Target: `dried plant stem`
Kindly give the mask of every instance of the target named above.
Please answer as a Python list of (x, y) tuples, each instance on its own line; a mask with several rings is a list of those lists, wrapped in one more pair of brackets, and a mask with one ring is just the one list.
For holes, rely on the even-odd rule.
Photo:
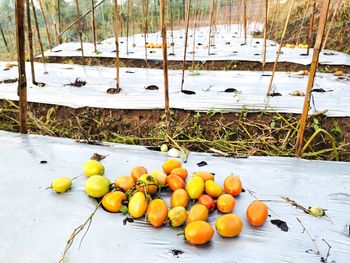
[(320, 252), (314, 240), (306, 228), (302, 222), (299, 218), (296, 218), (299, 223), (300, 223), (303, 228), (302, 232), (304, 232), (302, 233), (306, 232), (313, 244), (316, 249), (316, 252), (315, 252), (318, 256), (320, 253)]

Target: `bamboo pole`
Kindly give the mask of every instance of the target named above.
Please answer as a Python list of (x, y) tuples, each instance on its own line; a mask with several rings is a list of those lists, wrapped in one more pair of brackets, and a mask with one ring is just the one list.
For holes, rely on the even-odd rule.
[[(81, 48), (81, 52), (82, 58), (84, 58), (84, 54), (83, 43), (82, 36), (83, 32), (82, 31), (81, 20), (79, 20), (78, 23), (78, 32), (80, 43)], [(79, 0), (75, 0), (76, 4), (76, 9), (78, 19), (80, 17), (80, 13)]]
[(97, 50), (97, 39), (96, 34), (95, 17), (94, 0), (91, 0), (91, 4), (92, 16), (92, 27), (93, 37), (94, 51), (96, 54)]
[(144, 36), (145, 54), (145, 58), (146, 64), (148, 64), (147, 51), (147, 42), (148, 20), (148, 0), (142, 0), (142, 10), (145, 22), (144, 25)]
[(338, 0), (334, 9), (333, 15), (329, 24), (325, 37), (324, 42), (323, 40), (322, 50), (325, 49), (326, 45), (329, 35), (330, 31), (332, 28), (333, 23), (336, 16), (342, 4), (342, 0)]
[(38, 22), (37, 15), (34, 3), (34, 0), (31, 0), (31, 5), (33, 13), (35, 25), (36, 30), (39, 43), (41, 53), (44, 64), (45, 70), (46, 73), (46, 68), (44, 50), (41, 38), (40, 30)]
[[(60, 34), (62, 26), (61, 23), (61, 13), (60, 4), (60, 0), (57, 0), (57, 8), (58, 24), (58, 31)], [(58, 34), (59, 43), (61, 44), (62, 43), (62, 39), (61, 35)]]
[(306, 19), (307, 13), (309, 9), (310, 4), (310, 0), (309, 2), (308, 0), (307, 5), (305, 9), (306, 10), (305, 15), (304, 15), (302, 20), (300, 26), (296, 40), (296, 45), (300, 44), (299, 43), (301, 31), (302, 31), (304, 23)]
[(174, 45), (175, 47), (174, 38), (173, 23), (173, 13), (172, 0), (169, 1), (170, 17), (170, 25), (171, 35), (172, 41), (171, 45), (172, 49), (172, 54), (174, 54)]
[(290, 6), (284, 28), (281, 38), (275, 61), (274, 64), (272, 72), (272, 74), (268, 88), (266, 95), (267, 96), (269, 96), (271, 91), (272, 86), (274, 77), (278, 62), (281, 50), (288, 25), (290, 18), (292, 10), (294, 4), (294, 0), (292, 0)]
[[(196, 38), (197, 23), (197, 19), (199, 11), (196, 11), (195, 14), (194, 23), (193, 34), (193, 38), (192, 55), (192, 71), (194, 71), (194, 62), (195, 56)], [(198, 4), (198, 1), (197, 2)]]
[(116, 55), (116, 59), (115, 63), (116, 69), (116, 88), (118, 94), (120, 91), (120, 85), (119, 64), (119, 17), (118, 4), (118, 0), (114, 0), (114, 8), (115, 26), (115, 37)]
[(312, 34), (314, 26), (314, 20), (316, 8), (316, 0), (313, 0), (312, 12), (310, 20), (308, 36), (308, 42), (307, 53), (305, 54), (309, 55), (309, 51), (312, 44)]
[(35, 77), (34, 57), (33, 50), (33, 39), (32, 32), (31, 19), (30, 8), (30, 4), (29, 0), (26, 0), (26, 10), (27, 22), (28, 38), (29, 50), (30, 58), (31, 72), (32, 78), (32, 82), (35, 86), (37, 83)]
[(130, 0), (128, 0), (127, 5), (127, 24), (126, 28), (127, 26), (126, 31), (126, 47), (127, 55), (129, 55), (129, 21), (130, 23), (129, 18), (129, 14), (130, 4)]
[(5, 45), (8, 52), (10, 52), (7, 41), (4, 34), (3, 30), (0, 25), (0, 31)]
[(208, 47), (208, 55), (210, 55), (211, 41), (212, 28), (213, 20), (215, 5), (215, 0), (212, 0), (212, 4), (210, 18), (209, 32)]
[(160, 0), (160, 12), (161, 26), (162, 40), (163, 60), (164, 83), (165, 101), (165, 108), (166, 122), (167, 132), (169, 135), (170, 129), (170, 121), (169, 100), (168, 79), (167, 50), (167, 39), (166, 28), (165, 9), (165, 5), (164, 0)]
[[(83, 14), (83, 15), (79, 17), (75, 20), (69, 25), (61, 32), (60, 32), (59, 36), (61, 36), (73, 26), (77, 23), (79, 22), (86, 16), (92, 12), (92, 9), (91, 9), (87, 11)], [(105, 0), (101, 0), (99, 3), (94, 6), (94, 10), (95, 9), (101, 5)]]
[(27, 129), (27, 88), (25, 66), (25, 15), (24, 10), (25, 6), (24, 4), (24, 0), (16, 0), (16, 43), (17, 49), (18, 71), (19, 75), (18, 82), (19, 107), (20, 109), (20, 132), (25, 134), (28, 132)]
[(39, 4), (40, 8), (43, 18), (44, 22), (47, 35), (49, 46), (50, 51), (52, 48), (51, 36), (50, 35), (47, 22), (45, 13), (43, 8), (42, 1), (43, 0), (39, 0)]
[(322, 42), (323, 38), (329, 10), (330, 0), (323, 0), (323, 1), (318, 28), (313, 54), (312, 63), (310, 67), (310, 72), (306, 92), (304, 102), (303, 111), (301, 116), (296, 145), (296, 155), (300, 158), (303, 154), (303, 149), (302, 147), (306, 125), (308, 115), (310, 98), (311, 91), (313, 87), (315, 75), (318, 67), (319, 55), (321, 50)]
[(244, 8), (243, 6), (244, 12), (244, 44), (247, 44), (247, 0), (244, 0)]
[(267, 41), (267, 37), (268, 19), (268, 0), (265, 0), (265, 18), (264, 25), (263, 42), (263, 60), (262, 67), (262, 71), (263, 73), (265, 69), (266, 59), (266, 55)]
[(130, 17), (133, 19), (131, 19), (132, 35), (132, 47), (135, 47), (135, 28), (134, 21), (133, 0), (129, 0), (130, 2)]
[(181, 91), (183, 91), (184, 79), (185, 72), (186, 56), (187, 51), (188, 33), (189, 24), (190, 14), (191, 4), (191, 0), (187, 0), (187, 6), (186, 23), (185, 39), (184, 46), (184, 54), (182, 68), (182, 74), (181, 87)]

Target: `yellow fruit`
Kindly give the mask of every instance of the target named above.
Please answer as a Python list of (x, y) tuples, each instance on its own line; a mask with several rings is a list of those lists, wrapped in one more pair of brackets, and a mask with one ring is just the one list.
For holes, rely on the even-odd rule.
[(243, 226), (243, 223), (240, 217), (234, 214), (227, 214), (222, 216), (217, 219), (215, 224), (217, 231), (221, 236), (226, 237), (234, 237), (240, 234), (242, 230)]
[(99, 162), (95, 160), (90, 160), (86, 162), (85, 163), (83, 169), (84, 174), (89, 177), (95, 175), (103, 175), (105, 171), (105, 169), (103, 165)]
[(121, 203), (125, 200), (126, 200), (126, 194), (120, 191), (116, 191), (114, 192), (110, 192), (104, 195), (102, 199), (102, 205), (107, 211), (116, 213), (119, 212), (123, 204)]
[(143, 216), (146, 212), (147, 208), (148, 205), (147, 200), (143, 192), (137, 192), (131, 197), (129, 202), (128, 209), (130, 215), (135, 218), (139, 218)]
[(310, 207), (309, 210), (310, 214), (315, 215), (313, 216), (321, 217), (325, 215), (325, 212), (321, 207), (317, 206), (312, 206), (314, 207)]
[(208, 223), (204, 221), (196, 221), (187, 225), (185, 229), (185, 236), (186, 240), (192, 244), (199, 245), (205, 244), (211, 240), (214, 233), (212, 226)]
[(59, 178), (55, 179), (51, 185), (52, 188), (55, 192), (60, 193), (66, 192), (70, 188), (72, 184), (72, 180), (70, 178), (64, 177)]
[(208, 213), (208, 209), (204, 205), (200, 204), (196, 204), (190, 209), (188, 213), (187, 222), (190, 223), (196, 221), (206, 221), (208, 217), (209, 211)]
[(187, 182), (186, 186), (186, 190), (188, 194), (188, 196), (192, 199), (198, 199), (203, 192), (204, 190), (204, 180), (199, 176), (194, 176)]
[(141, 186), (139, 189), (140, 192), (145, 192), (152, 194), (156, 193), (158, 189), (157, 182), (156, 178), (150, 174), (143, 174), (137, 181), (137, 185)]
[(152, 176), (155, 177), (158, 185), (163, 186), (166, 184), (167, 175), (163, 172), (159, 170), (153, 170), (151, 173)]
[(188, 203), (188, 195), (185, 189), (176, 189), (171, 195), (171, 206), (174, 207), (181, 206), (185, 208), (187, 207)]
[(215, 198), (219, 197), (222, 193), (223, 191), (222, 187), (212, 180), (207, 180), (205, 183), (205, 192), (210, 196), (214, 198)]
[(181, 206), (179, 206), (172, 208), (168, 213), (168, 218), (172, 227), (177, 227), (182, 225), (186, 222), (187, 216), (187, 212), (185, 208)]
[(95, 198), (99, 198), (103, 196), (107, 193), (109, 192), (109, 187), (111, 183), (109, 179), (103, 176), (95, 175), (93, 175), (86, 180), (85, 185), (85, 190), (88, 195)]

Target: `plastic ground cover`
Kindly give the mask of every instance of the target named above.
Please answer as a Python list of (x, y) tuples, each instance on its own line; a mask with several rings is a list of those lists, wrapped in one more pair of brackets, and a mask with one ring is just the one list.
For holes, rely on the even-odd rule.
[[(28, 101), (35, 102), (61, 105), (76, 108), (88, 106), (90, 107), (116, 109), (164, 109), (163, 71), (158, 69), (120, 68), (120, 78), (122, 91), (118, 94), (106, 94), (107, 89), (115, 87), (115, 68), (58, 64), (46, 64), (46, 70), (49, 74), (44, 74), (44, 65), (40, 63), (35, 63), (38, 81), (46, 83), (45, 87), (34, 86), (31, 82), (29, 62), (27, 65)], [(291, 94), (296, 90), (305, 92), (309, 76), (302, 76), (295, 72), (285, 73), (277, 72), (275, 77), (273, 91), (283, 96), (266, 97), (267, 88), (270, 80), (270, 76), (262, 76), (261, 72), (233, 71), (186, 71), (184, 89), (196, 92), (196, 95), (187, 95), (180, 92), (181, 80), (181, 71), (175, 70), (169, 70), (170, 108), (201, 111), (214, 110), (232, 112), (239, 112), (243, 109), (253, 112), (258, 111), (289, 113), (301, 113), (304, 100), (304, 96), (292, 96)], [(314, 88), (322, 92), (313, 92), (310, 113), (327, 110), (326, 116), (350, 116), (350, 75), (337, 77), (332, 74), (317, 73)], [(17, 91), (17, 82), (13, 83), (0, 83), (0, 99), (18, 100)], [(4, 70), (5, 63), (0, 63), (0, 82), (18, 77), (18, 67), (13, 67), (9, 70)], [(87, 82), (85, 86), (79, 87), (73, 87), (66, 84), (73, 83), (77, 77)], [(145, 86), (156, 85), (160, 90), (145, 90)], [(236, 92), (226, 93), (226, 89), (235, 89)]]
[[(193, 29), (189, 29), (188, 45), (186, 59), (188, 61), (216, 61), (225, 60), (262, 62), (263, 58), (262, 54), (263, 42), (262, 38), (252, 38), (251, 34), (255, 26), (251, 25), (248, 33), (247, 44), (244, 43), (243, 33), (239, 25), (233, 25), (230, 27), (222, 25), (218, 25), (216, 31), (212, 34), (216, 37), (212, 39), (212, 46), (208, 55), (208, 43), (209, 27), (204, 27), (198, 28), (194, 34)], [(127, 38), (122, 36), (119, 40), (120, 58), (137, 59), (145, 59), (145, 42), (143, 34), (137, 34), (133, 37), (131, 36), (128, 41), (129, 49), (127, 54)], [(310, 49), (310, 54), (306, 56), (306, 48), (282, 48), (282, 54), (280, 54), (279, 62), (289, 62), (299, 64), (307, 65), (311, 64), (312, 59), (313, 49)], [(84, 43), (84, 56), (91, 57), (104, 57), (115, 58), (115, 41), (113, 37), (97, 43), (98, 54), (94, 52), (94, 47), (92, 43)], [(52, 49), (45, 52), (45, 56), (54, 57), (81, 57), (80, 42), (69, 42), (57, 46)], [(350, 65), (350, 55), (341, 52), (325, 50), (320, 53), (319, 63), (325, 65)], [(183, 29), (174, 31), (174, 49), (168, 47), (168, 60), (173, 61), (183, 61), (185, 33)], [(266, 62), (274, 62), (279, 45), (273, 41), (268, 40), (267, 47)], [(147, 60), (162, 61), (162, 48), (147, 48)], [(147, 34), (147, 43), (162, 44), (160, 32)], [(167, 34), (168, 44), (172, 43), (172, 38), (170, 32)], [(193, 49), (193, 44), (195, 36), (195, 49)], [(261, 28), (260, 24), (257, 28)]]
[[(240, 236), (232, 239), (221, 238), (216, 232), (209, 245), (198, 247), (187, 244), (182, 236), (176, 235), (183, 230), (164, 227), (155, 230), (144, 218), (123, 226), (124, 215), (108, 213), (101, 209), (95, 214), (91, 225), (79, 249), (79, 242), (83, 234), (78, 235), (68, 254), (67, 262), (178, 262), (318, 262), (327, 255), (328, 246), (322, 240), (323, 238), (332, 246), (327, 262), (348, 263), (350, 258), (350, 238), (349, 234), (350, 212), (350, 163), (322, 161), (312, 161), (294, 158), (250, 157), (246, 159), (221, 158), (202, 153), (191, 153), (185, 166), (190, 172), (202, 170), (215, 172), (215, 180), (221, 185), (226, 176), (232, 173), (239, 175), (246, 191), (237, 198), (234, 212), (242, 217), (244, 226)], [(59, 195), (47, 188), (55, 178), (63, 176), (74, 177), (81, 174), (83, 163), (95, 152), (109, 156), (103, 162), (106, 169), (105, 176), (112, 180), (123, 174), (129, 174), (131, 168), (137, 165), (143, 165), (150, 170), (159, 168), (168, 158), (166, 153), (151, 151), (143, 147), (112, 144), (105, 146), (95, 146), (77, 143), (68, 139), (0, 132), (0, 142), (2, 153), (0, 165), (0, 244), (0, 262), (18, 263), (58, 262), (67, 240), (75, 228), (82, 224), (95, 207), (96, 201), (88, 197), (83, 190), (85, 177), (81, 176), (73, 182), (73, 187), (69, 192)], [(254, 191), (255, 196), (268, 202), (270, 209), (268, 221), (260, 228), (251, 227), (245, 217), (245, 211), (250, 202), (254, 200), (247, 190)], [(317, 205), (327, 209), (328, 218), (317, 218), (307, 214), (282, 201), (281, 196), (286, 196), (304, 206)], [(271, 218), (285, 221), (289, 228), (288, 232), (284, 232), (270, 222)], [(320, 255), (315, 254), (316, 248), (297, 219), (301, 221), (319, 249)], [(209, 218), (209, 222), (213, 227), (218, 214), (214, 211)], [(162, 196), (169, 205), (169, 193), (163, 193)], [(196, 164), (202, 161), (207, 162), (207, 166), (200, 167)], [(181, 250), (183, 254), (173, 255), (172, 250)], [(41, 164), (44, 159), (47, 163)]]

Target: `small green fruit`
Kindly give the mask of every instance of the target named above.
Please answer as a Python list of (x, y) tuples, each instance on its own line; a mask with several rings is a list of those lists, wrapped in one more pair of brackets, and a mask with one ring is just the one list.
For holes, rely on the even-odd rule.
[(88, 177), (95, 175), (103, 175), (105, 171), (103, 164), (95, 160), (90, 160), (86, 162), (85, 163), (83, 169), (84, 174)]
[(168, 152), (168, 146), (166, 144), (162, 144), (161, 147), (161, 152)]
[(109, 179), (103, 176), (95, 175), (93, 175), (86, 180), (85, 185), (85, 190), (86, 192), (90, 197), (99, 198), (103, 197), (105, 194), (109, 192), (109, 187), (111, 183)]
[(66, 177), (62, 177), (60, 178), (56, 178), (51, 185), (51, 187), (55, 192), (60, 193), (66, 192), (70, 188), (72, 184), (72, 180), (70, 178)]
[(313, 216), (321, 217), (325, 215), (325, 212), (321, 207), (317, 206), (312, 206), (314, 207), (310, 207), (309, 210), (310, 214), (315, 215)]

